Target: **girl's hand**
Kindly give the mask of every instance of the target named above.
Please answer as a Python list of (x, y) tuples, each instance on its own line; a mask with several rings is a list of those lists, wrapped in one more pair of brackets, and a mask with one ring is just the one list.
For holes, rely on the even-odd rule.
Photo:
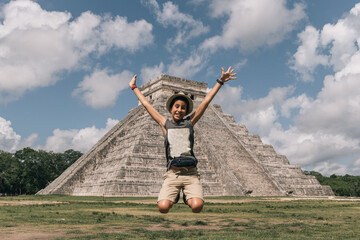
[(238, 78), (233, 76), (237, 75), (237, 73), (233, 73), (234, 69), (230, 68), (232, 67), (230, 66), (227, 71), (226, 73), (223, 68), (222, 66), (221, 70), (222, 68), (222, 73), (220, 79), (218, 79), (222, 82), (226, 82), (232, 79), (234, 79)]
[(136, 86), (136, 81), (137, 75), (135, 74), (131, 81), (129, 83), (130, 88), (132, 88), (135, 84)]

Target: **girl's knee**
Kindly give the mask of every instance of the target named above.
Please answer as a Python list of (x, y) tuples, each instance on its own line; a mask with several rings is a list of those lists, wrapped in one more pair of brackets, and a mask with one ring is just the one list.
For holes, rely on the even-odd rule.
[(192, 212), (195, 213), (200, 213), (202, 211), (203, 205), (199, 206), (192, 207)]
[(171, 201), (167, 200), (160, 200), (158, 203), (158, 208), (160, 212), (166, 214), (164, 213), (168, 213), (173, 204)]
[(203, 200), (200, 198), (192, 198), (188, 200), (188, 203), (191, 208), (193, 212), (193, 213), (197, 213), (201, 212), (201, 211), (203, 207)]

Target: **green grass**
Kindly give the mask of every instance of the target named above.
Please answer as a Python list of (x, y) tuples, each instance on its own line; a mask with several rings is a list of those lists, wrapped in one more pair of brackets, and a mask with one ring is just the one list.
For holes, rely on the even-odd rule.
[[(168, 214), (160, 214), (157, 209), (156, 198), (121, 198), (81, 197), (48, 195), (50, 196), (34, 196), (0, 197), (0, 240), (4, 237), (15, 238), (20, 234), (29, 238), (34, 234), (49, 234), (49, 239), (348, 239), (358, 239), (360, 235), (360, 201), (351, 201), (347, 199), (330, 200), (323, 198), (286, 201), (281, 198), (253, 198), (231, 197), (208, 198), (201, 214), (193, 214), (185, 204), (176, 204)], [(215, 201), (224, 201), (219, 204)]]

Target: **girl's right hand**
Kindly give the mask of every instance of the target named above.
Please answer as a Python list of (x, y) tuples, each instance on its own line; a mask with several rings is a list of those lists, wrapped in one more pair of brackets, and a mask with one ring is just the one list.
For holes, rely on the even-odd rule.
[(135, 84), (136, 86), (136, 81), (137, 75), (135, 74), (131, 81), (129, 83), (130, 88), (132, 88)]
[(222, 73), (220, 79), (221, 83), (222, 81), (223, 83), (228, 81), (232, 79), (236, 79), (238, 77), (233, 77), (238, 74), (236, 73), (232, 73), (234, 72), (234, 68), (233, 70), (231, 66), (230, 66), (227, 71), (226, 73), (223, 68), (222, 66), (221, 70), (222, 68)]

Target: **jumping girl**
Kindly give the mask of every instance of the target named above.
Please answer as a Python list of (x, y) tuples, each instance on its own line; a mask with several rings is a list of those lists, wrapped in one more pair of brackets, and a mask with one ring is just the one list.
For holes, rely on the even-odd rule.
[(167, 119), (158, 112), (136, 86), (136, 81), (137, 75), (135, 75), (129, 83), (130, 88), (132, 89), (141, 103), (146, 109), (150, 115), (161, 127), (165, 138), (165, 143), (167, 163), (167, 171), (164, 177), (164, 182), (160, 191), (157, 202), (160, 213), (167, 213), (174, 203), (177, 203), (180, 195), (180, 191), (182, 188), (184, 201), (191, 209), (194, 213), (198, 213), (202, 210), (204, 201), (203, 192), (197, 171), (197, 160), (193, 152), (194, 138), (194, 132), (193, 127), (201, 117), (211, 101), (224, 83), (232, 79), (236, 79), (234, 71), (230, 66), (226, 72), (222, 69), (222, 73), (220, 78), (212, 89), (207, 94), (197, 109), (189, 116), (184, 118), (193, 111), (193, 103), (191, 98), (184, 94), (175, 94), (168, 99), (166, 105), (167, 110), (171, 113), (173, 119)]

